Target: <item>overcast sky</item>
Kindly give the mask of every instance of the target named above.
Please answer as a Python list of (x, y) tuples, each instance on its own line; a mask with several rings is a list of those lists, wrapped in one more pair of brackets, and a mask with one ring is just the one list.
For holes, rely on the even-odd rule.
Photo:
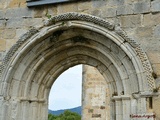
[(71, 68), (62, 73), (57, 79), (54, 83), (51, 90), (49, 97), (49, 109), (53, 110), (57, 110), (71, 108), (79, 106), (81, 106), (81, 102), (82, 84), (82, 65), (78, 65), (76, 66)]

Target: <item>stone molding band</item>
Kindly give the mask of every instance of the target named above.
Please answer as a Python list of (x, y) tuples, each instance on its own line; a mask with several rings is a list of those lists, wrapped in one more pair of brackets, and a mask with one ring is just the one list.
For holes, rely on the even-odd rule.
[(103, 19), (99, 18), (98, 17), (86, 14), (74, 13), (76, 12), (70, 12), (72, 13), (67, 13), (55, 16), (54, 16), (47, 21), (45, 22), (45, 26), (49, 26), (55, 24), (57, 22), (64, 21), (73, 20), (77, 20), (91, 22), (104, 27), (110, 30), (114, 30), (115, 25), (114, 25), (111, 23)]
[[(149, 89), (152, 90), (155, 88), (154, 77), (153, 79), (152, 73), (153, 71), (147, 56), (138, 43), (134, 40), (127, 36), (125, 32), (118, 26), (115, 26), (115, 25), (100, 18), (93, 16), (85, 14), (76, 13), (74, 12), (70, 12), (72, 13), (68, 13), (60, 15), (54, 16), (45, 22), (43, 27), (45, 26), (49, 26), (53, 25), (58, 22), (60, 22), (74, 20), (84, 21), (93, 23), (105, 28), (107, 28), (107, 29), (115, 32), (116, 33), (125, 40), (125, 42), (129, 43), (135, 51), (140, 60), (144, 70), (148, 84)], [(11, 48), (7, 53), (3, 60), (2, 64), (0, 67), (0, 79), (2, 78), (2, 74), (5, 68), (12, 57), (16, 52), (21, 45), (27, 40), (38, 32), (38, 30), (36, 29), (31, 29), (21, 37), (20, 38), (16, 43), (15, 45), (11, 47)]]

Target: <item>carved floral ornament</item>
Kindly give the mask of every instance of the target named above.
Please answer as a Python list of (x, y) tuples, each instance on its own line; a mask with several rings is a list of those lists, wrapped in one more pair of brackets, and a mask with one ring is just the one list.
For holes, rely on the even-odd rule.
[[(105, 29), (107, 29), (112, 32), (114, 32), (120, 37), (124, 39), (132, 48), (136, 53), (142, 65), (145, 72), (146, 77), (148, 84), (149, 89), (152, 90), (155, 88), (154, 77), (153, 79), (152, 73), (153, 71), (150, 64), (148, 59), (147, 56), (138, 43), (134, 40), (128, 37), (124, 31), (118, 26), (116, 26), (113, 24), (107, 21), (97, 17), (89, 15), (77, 13), (72, 12), (74, 13), (68, 13), (55, 16), (54, 16), (45, 22), (43, 27), (47, 26), (51, 26), (55, 24), (56, 23), (60, 22), (62, 23), (67, 21), (68, 27), (69, 25), (69, 21), (75, 20), (80, 21), (84, 21), (90, 23), (95, 24)], [(39, 30), (38, 30), (34, 28), (34, 29), (29, 30), (27, 33), (20, 37), (20, 38), (16, 43), (8, 52), (3, 60), (3, 62), (1, 66), (0, 67), (0, 77), (2, 80), (2, 73), (5, 71), (6, 67), (9, 63), (12, 57), (21, 46), (24, 43), (31, 37), (39, 32)]]

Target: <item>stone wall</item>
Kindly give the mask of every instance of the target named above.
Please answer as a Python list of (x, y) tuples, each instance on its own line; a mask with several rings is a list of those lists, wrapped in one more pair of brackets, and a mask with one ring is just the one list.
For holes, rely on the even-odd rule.
[(83, 107), (82, 114), (86, 116), (81, 116), (83, 117), (82, 120), (101, 120), (109, 120), (110, 118), (110, 110), (109, 106), (110, 106), (109, 90), (107, 84), (107, 83), (104, 78), (99, 72), (96, 68), (90, 66), (84, 65), (86, 66), (83, 66), (83, 92), (82, 103)]
[[(47, 15), (52, 15), (50, 16), (58, 15), (62, 13), (70, 12), (74, 12), (85, 13), (100, 17), (115, 24), (120, 26), (124, 30), (125, 30), (128, 36), (134, 39), (139, 42), (141, 46), (147, 54), (153, 68), (154, 72), (153, 74), (156, 81), (156, 87), (158, 88), (160, 85), (160, 27), (160, 0), (102, 0), (80, 1), (71, 3), (52, 5), (48, 5), (37, 7), (27, 8), (25, 0), (0, 0), (0, 58), (0, 64), (5, 54), (11, 47), (25, 32), (34, 27), (39, 28), (43, 26), (45, 20), (48, 20)], [(153, 100), (153, 110), (156, 114), (157, 120), (160, 120), (160, 97), (154, 97)]]

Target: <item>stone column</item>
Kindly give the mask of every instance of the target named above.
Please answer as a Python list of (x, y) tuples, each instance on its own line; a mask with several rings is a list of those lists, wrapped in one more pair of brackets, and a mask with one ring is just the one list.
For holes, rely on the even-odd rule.
[(122, 100), (120, 96), (114, 96), (113, 98), (115, 101), (115, 108), (116, 120), (123, 120), (123, 114), (122, 109), (123, 111), (122, 106)]
[(0, 110), (1, 108), (0, 115), (0, 120), (6, 120), (7, 119), (7, 115), (6, 117), (7, 114), (6, 115), (7, 111), (8, 106), (6, 104), (5, 106), (5, 101), (3, 97), (1, 95), (0, 97)]
[(103, 77), (96, 68), (89, 66), (85, 65), (84, 67), (83, 65), (83, 87), (82, 85), (83, 90), (82, 103), (82, 120), (101, 120), (110, 120), (106, 117), (109, 117), (109, 113), (106, 112), (110, 112), (110, 110), (107, 104), (106, 98), (108, 89), (107, 86), (107, 84)]
[(130, 98), (129, 96), (122, 96), (122, 103), (123, 109), (122, 107), (123, 111), (122, 109), (123, 113), (123, 120), (130, 120), (131, 107), (131, 103)]
[(131, 97), (127, 95), (122, 95), (120, 96), (113, 96), (112, 99), (113, 100), (115, 101), (115, 111), (111, 111), (114, 112), (116, 113), (114, 113), (116, 117), (115, 116), (116, 120), (130, 120), (131, 105), (130, 99)]
[(116, 118), (115, 112), (116, 110), (115, 101), (113, 100), (111, 101), (110, 102), (110, 109), (111, 107), (110, 112), (110, 119), (108, 120), (115, 120)]
[[(18, 118), (15, 120), (48, 120), (48, 106), (46, 100), (42, 99), (29, 99), (21, 98), (20, 101), (19, 107), (17, 111), (19, 111), (16, 117), (14, 118)], [(19, 114), (20, 113), (22, 114)]]

